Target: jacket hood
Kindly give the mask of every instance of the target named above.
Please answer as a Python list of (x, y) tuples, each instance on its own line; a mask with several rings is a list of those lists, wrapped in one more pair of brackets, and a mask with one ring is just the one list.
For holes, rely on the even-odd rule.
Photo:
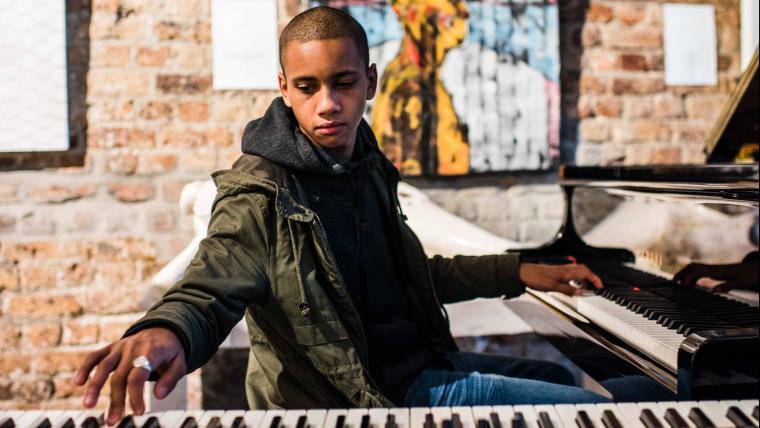
[[(249, 122), (244, 131), (242, 139), (242, 153), (260, 156), (290, 170), (296, 171), (334, 175), (340, 174), (318, 151), (299, 129), (298, 124), (291, 108), (287, 107), (281, 97), (277, 97), (270, 105), (263, 117)], [(377, 147), (376, 141), (369, 125), (362, 118), (357, 133), (357, 144), (361, 144), (364, 153), (372, 152), (372, 146)]]

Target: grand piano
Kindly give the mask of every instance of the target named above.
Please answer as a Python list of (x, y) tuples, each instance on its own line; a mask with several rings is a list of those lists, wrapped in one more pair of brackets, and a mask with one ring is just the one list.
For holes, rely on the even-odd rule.
[[(709, 280), (697, 287), (681, 287), (672, 280), (673, 274), (688, 263), (736, 263), (757, 248), (758, 188), (758, 57), (757, 52), (707, 140), (707, 163), (703, 165), (675, 165), (590, 167), (562, 166), (558, 176), (566, 201), (563, 225), (554, 239), (543, 247), (519, 251), (524, 261), (585, 264), (602, 277), (606, 288), (571, 298), (555, 293), (532, 292), (534, 298), (546, 304), (556, 315), (569, 322), (583, 334), (570, 334), (567, 329), (525, 312), (520, 315), (530, 320), (540, 334), (593, 377), (646, 374), (674, 392), (679, 400), (760, 398), (760, 343), (756, 277), (753, 291), (711, 292)], [(615, 239), (627, 242), (622, 248), (616, 248)], [(519, 314), (520, 304), (510, 304)]]

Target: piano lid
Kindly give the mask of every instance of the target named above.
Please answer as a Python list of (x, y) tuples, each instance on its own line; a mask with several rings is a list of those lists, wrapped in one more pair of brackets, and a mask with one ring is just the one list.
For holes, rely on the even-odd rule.
[(758, 150), (760, 139), (760, 126), (758, 120), (760, 112), (759, 106), (760, 98), (758, 76), (758, 50), (756, 50), (752, 60), (742, 76), (729, 101), (724, 108), (709, 136), (706, 143), (707, 163), (730, 162), (749, 163), (758, 161)]

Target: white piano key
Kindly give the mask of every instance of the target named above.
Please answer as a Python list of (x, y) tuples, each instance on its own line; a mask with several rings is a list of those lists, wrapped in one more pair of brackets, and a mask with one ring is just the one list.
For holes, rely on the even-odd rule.
[(411, 418), (410, 414), (410, 410), (407, 408), (393, 408), (389, 410), (389, 414), (394, 416), (396, 424), (397, 424), (398, 428), (411, 428), (410, 419)]
[(534, 410), (533, 406), (527, 405), (517, 405), (513, 407), (514, 413), (522, 413), (524, 419), (528, 428), (539, 428), (537, 420), (537, 415)]
[(349, 410), (346, 419), (346, 428), (361, 428), (361, 423), (363, 416), (368, 415), (368, 409), (364, 408), (353, 408)]
[[(282, 420), (284, 419), (286, 412), (285, 410), (270, 410), (265, 413), (259, 428), (270, 428), (274, 419), (278, 417), (280, 418), (280, 425), (282, 424)], [(199, 427), (202, 428), (204, 427)]]
[(670, 426), (664, 418), (664, 413), (658, 403), (654, 402), (645, 402), (641, 403), (637, 403), (640, 410), (639, 415), (639, 419), (641, 419), (641, 412), (645, 409), (651, 410), (655, 417), (660, 423), (664, 427), (668, 427)]
[(451, 409), (447, 407), (431, 407), (430, 412), (433, 416), (435, 423), (436, 427), (442, 427), (443, 421), (451, 419)]
[[(514, 410), (513, 406), (501, 405), (496, 406), (492, 406), (493, 412), (497, 414), (501, 423), (502, 428), (507, 428), (511, 427), (511, 422), (514, 417)], [(490, 417), (489, 422), (490, 424)]]
[(288, 428), (296, 428), (299, 419), (306, 416), (306, 410), (299, 409), (295, 410), (287, 410), (284, 417), (282, 418), (281, 427)]
[[(644, 428), (644, 426), (638, 419), (638, 417), (632, 420), (620, 409), (620, 404), (610, 403), (599, 403), (595, 405), (601, 417), (605, 416), (604, 415), (604, 411), (609, 410), (613, 413), (620, 423), (624, 428)], [(635, 409), (638, 411), (638, 408)]]
[(721, 400), (721, 403), (725, 404), (727, 407), (734, 406), (738, 407), (747, 417), (753, 423), (756, 428), (758, 426), (758, 422), (752, 415), (754, 407), (758, 405), (758, 401), (744, 400)]
[[(672, 409), (676, 410), (681, 417), (687, 423), (689, 428), (697, 428), (693, 421), (690, 420), (688, 416), (690, 408), (682, 406), (681, 403), (675, 402), (660, 402), (659, 405), (662, 410), (662, 418), (665, 419), (665, 413), (668, 409)], [(670, 426), (669, 424), (665, 426)]]
[(267, 411), (261, 410), (250, 410), (245, 412), (243, 416), (245, 421), (245, 423), (247, 428), (260, 428), (265, 415)]
[(490, 413), (493, 411), (491, 406), (475, 406), (471, 408), (475, 426), (477, 427), (478, 420), (490, 421)]
[(307, 417), (307, 428), (323, 428), (327, 413), (327, 409), (311, 409), (306, 411)]
[(556, 412), (564, 427), (569, 428), (576, 428), (577, 426), (575, 419), (577, 413), (574, 405), (570, 404), (560, 404), (554, 406)]
[(455, 414), (459, 415), (460, 420), (463, 428), (475, 428), (475, 423), (471, 407), (459, 406), (457, 407), (452, 407), (451, 412), (452, 416)]
[(410, 428), (421, 428), (424, 426), (426, 415), (430, 413), (430, 408), (424, 407), (415, 407), (410, 409)]
[(726, 417), (727, 407), (718, 401), (699, 401), (700, 408), (711, 421), (718, 427), (732, 427), (735, 425)]
[(628, 422), (632, 426), (636, 428), (644, 428), (644, 424), (640, 419), (641, 410), (637, 403), (630, 402), (632, 403), (619, 403), (616, 405), (619, 411)]
[(68, 411), (61, 411), (59, 415), (54, 419), (56, 420), (51, 420), (52, 426), (54, 428), (59, 428), (63, 426), (67, 421), (67, 420), (71, 419), (72, 423), (75, 421), (82, 412), (83, 411), (77, 410), (72, 410)]
[(553, 405), (537, 405), (533, 407), (536, 414), (537, 420), (540, 420), (540, 415), (542, 411), (547, 413), (552, 424), (556, 428), (563, 428), (564, 425), (556, 411)]
[(37, 426), (44, 418), (43, 413), (45, 412), (38, 410), (33, 410), (31, 411), (26, 411), (18, 418), (14, 418), (17, 428), (33, 428)]
[[(345, 418), (348, 414), (348, 409), (329, 409), (325, 421), (324, 428), (335, 428), (337, 424), (338, 419), (342, 416)], [(260, 425), (260, 428), (268, 428), (268, 426)]]
[(179, 428), (181, 423), (184, 421), (184, 417), (185, 411), (181, 410), (173, 410), (169, 411), (165, 411), (152, 413), (157, 416), (161, 425), (161, 428)]
[(595, 426), (600, 427), (604, 427), (601, 417), (601, 412), (599, 412), (595, 404), (586, 403), (586, 404), (575, 404), (576, 412), (585, 411), (586, 413), (592, 421)]
[(385, 408), (369, 408), (368, 412), (370, 419), (370, 428), (384, 428), (386, 423), (389, 410)]
[(105, 414), (104, 410), (92, 409), (94, 410), (85, 410), (79, 415), (75, 421), (76, 427), (80, 427), (84, 421), (91, 417), (99, 421), (102, 426), (105, 420)]

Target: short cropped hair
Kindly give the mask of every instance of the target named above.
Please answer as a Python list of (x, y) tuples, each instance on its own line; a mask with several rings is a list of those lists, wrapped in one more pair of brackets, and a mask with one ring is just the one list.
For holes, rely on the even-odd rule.
[(279, 55), (280, 65), (284, 74), (285, 66), (286, 50), (289, 43), (295, 41), (302, 43), (310, 41), (334, 39), (346, 37), (351, 39), (355, 44), (359, 54), (365, 65), (369, 68), (369, 51), (366, 33), (360, 23), (348, 13), (342, 10), (324, 6), (319, 6), (305, 11), (294, 17), (283, 30), (279, 39)]

